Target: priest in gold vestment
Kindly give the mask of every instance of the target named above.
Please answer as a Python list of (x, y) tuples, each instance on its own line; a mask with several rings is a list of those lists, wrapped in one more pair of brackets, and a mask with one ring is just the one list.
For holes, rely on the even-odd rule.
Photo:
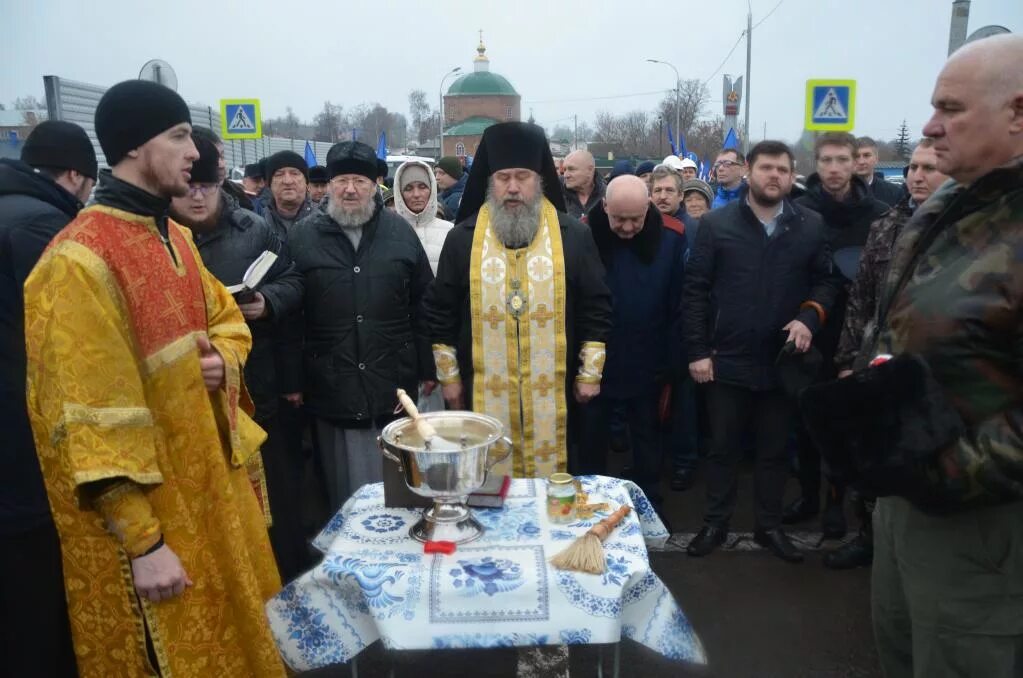
[(96, 110), (96, 132), (112, 171), (102, 172), (94, 201), (54, 239), (25, 284), (29, 417), (61, 544), (66, 597), (78, 668), (82, 676), (284, 676), (262, 606), (280, 587), (261, 508), (247, 473), (266, 434), (248, 417), (252, 407), (240, 375), (252, 341), (242, 315), (227, 290), (204, 268), (188, 231), (167, 218), (170, 198), (188, 190), (189, 171), (198, 154), (191, 139), (189, 109), (175, 92), (152, 82), (130, 81), (110, 88)]
[(485, 413), (502, 420), (514, 444), (514, 454), (497, 469), (518, 477), (544, 477), (568, 468), (569, 413), (576, 404), (585, 404), (599, 393), (606, 337), (610, 329), (610, 294), (604, 282), (604, 270), (589, 228), (566, 214), (562, 189), (543, 129), (528, 123), (503, 123), (490, 126), (484, 133), (469, 174), (456, 219), (442, 249), (435, 281), (424, 302), (438, 374), (448, 406)]

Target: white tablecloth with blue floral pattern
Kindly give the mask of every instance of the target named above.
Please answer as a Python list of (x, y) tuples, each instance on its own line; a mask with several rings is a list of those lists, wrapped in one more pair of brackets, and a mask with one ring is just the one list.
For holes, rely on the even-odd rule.
[(412, 540), (407, 531), (420, 517), (420, 511), (384, 508), (382, 483), (364, 486), (350, 499), (313, 542), (326, 555), (321, 563), (286, 587), (266, 605), (271, 627), (283, 659), (294, 669), (305, 670), (346, 662), (379, 638), (390, 649), (480, 648), (558, 644), (615, 643), (626, 636), (672, 659), (703, 663), (705, 659), (701, 643), (672, 595), (650, 568), (646, 547), (662, 547), (669, 535), (641, 490), (631, 482), (600, 476), (585, 476), (580, 479), (591, 498), (610, 502), (612, 508), (629, 503), (635, 509), (605, 542), (607, 570), (602, 576), (554, 570), (547, 561), (600, 520), (600, 516), (566, 525), (551, 524), (546, 517), (544, 479), (515, 479), (502, 509), (473, 509), (487, 531), (481, 539), (459, 547), (453, 555), (425, 555), (421, 544)]

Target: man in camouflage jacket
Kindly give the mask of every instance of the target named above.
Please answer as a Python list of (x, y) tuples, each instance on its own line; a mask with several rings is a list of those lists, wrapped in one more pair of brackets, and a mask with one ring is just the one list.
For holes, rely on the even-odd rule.
[[(862, 253), (856, 278), (851, 287), (835, 360), (835, 364), (840, 377), (848, 376), (855, 364), (861, 369), (874, 357), (875, 353), (863, 354), (863, 359), (857, 360), (865, 332), (874, 321), (877, 310), (877, 302), (898, 236), (913, 214), (948, 178), (936, 168), (937, 161), (933, 139), (924, 138), (914, 150), (906, 173), (907, 195), (872, 225)], [(873, 557), (872, 513), (875, 497), (869, 496), (861, 490), (856, 492), (853, 504), (861, 523), (858, 535), (839, 548), (825, 555), (822, 563), (832, 569), (846, 569), (869, 565)]]
[(966, 426), (957, 442), (936, 453), (936, 473), (961, 491), (959, 505), (943, 515), (927, 514), (897, 495), (879, 499), (874, 517), (875, 543), (872, 589), (873, 616), (880, 661), (886, 675), (937, 678), (948, 676), (1019, 676), (1023, 663), (1023, 68), (1023, 36), (1005, 35), (970, 43), (953, 54), (940, 74), (931, 100), (936, 111), (922, 132), (934, 140), (940, 170), (953, 177), (916, 212), (899, 237), (879, 301), (877, 339), (866, 342), (856, 362), (868, 361), (872, 353), (915, 354), (927, 361), (933, 377)]

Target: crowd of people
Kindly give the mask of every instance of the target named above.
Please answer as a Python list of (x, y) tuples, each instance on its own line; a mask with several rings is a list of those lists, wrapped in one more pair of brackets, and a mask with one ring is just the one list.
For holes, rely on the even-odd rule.
[[(405, 162), (385, 185), (388, 167), (361, 141), (337, 142), (319, 167), (286, 150), (247, 167), (241, 186), (227, 180), (221, 139), (193, 123), (182, 97), (155, 82), (127, 81), (106, 91), (95, 113), (95, 131), (110, 169), (100, 171), (89, 135), (70, 122), (44, 121), (30, 134), (20, 161), (0, 160), (0, 329), (5, 447), (0, 497), (5, 668), (15, 675), (285, 675), (263, 611), (265, 601), (311, 565), (305, 512), (309, 465), (322, 485), (327, 518), (364, 484), (383, 480), (377, 434), (395, 416), (396, 388), (417, 394), (424, 407), (482, 411), (504, 422), (515, 451), (498, 471), (525, 477), (606, 472), (609, 450), (631, 449), (631, 475), (659, 512), (663, 510), (662, 470), (671, 463), (670, 490), (689, 491), (699, 465), (707, 466), (703, 526), (686, 548), (690, 557), (706, 557), (726, 541), (736, 500), (739, 461), (748, 452), (755, 463), (755, 541), (786, 562), (804, 559), (783, 528), (820, 517), (824, 538), (844, 538), (847, 494), (857, 510), (856, 536), (827, 554), (825, 565), (836, 570), (873, 564), (873, 615), (881, 663), (888, 676), (1016, 675), (1023, 650), (1023, 375), (1021, 334), (1023, 205), (1023, 39), (1003, 36), (971, 44), (950, 57), (934, 88), (934, 110), (898, 186), (876, 171), (877, 143), (845, 133), (823, 133), (815, 140), (815, 172), (798, 182), (793, 151), (779, 140), (719, 152), (708, 184), (690, 159), (617, 165), (605, 180), (585, 150), (555, 162), (543, 129), (524, 122), (488, 127), (470, 169), (457, 158)], [(802, 494), (785, 507), (785, 486), (795, 470)], [(247, 281), (253, 262), (270, 254), (259, 281)]]

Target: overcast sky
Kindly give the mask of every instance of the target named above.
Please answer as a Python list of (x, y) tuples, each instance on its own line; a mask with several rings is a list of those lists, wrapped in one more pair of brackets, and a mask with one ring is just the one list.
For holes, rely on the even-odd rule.
[[(265, 118), (281, 115), (289, 104), (302, 119), (310, 120), (328, 99), (347, 108), (372, 101), (407, 114), (407, 92), (420, 87), (436, 102), (441, 76), (457, 65), (470, 72), (481, 28), (493, 71), (506, 76), (523, 97), (523, 118), (532, 110), (538, 123), (549, 127), (572, 119), (591, 120), (597, 111), (652, 110), (675, 80), (670, 68), (645, 62), (648, 57), (673, 62), (684, 78), (709, 79), (713, 113), (721, 113), (721, 73), (741, 75), (746, 67), (744, 41), (714, 74), (746, 26), (747, 0), (596, 1), (516, 0), (506, 3), (438, 1), (433, 2), (254, 0), (246, 3), (175, 0), (169, 2), (50, 0), (3, 0), (4, 14), (0, 27), (0, 101), (8, 105), (19, 95), (43, 96), (42, 75), (51, 74), (105, 86), (136, 76), (143, 63), (152, 58), (166, 59), (177, 72), (180, 93), (189, 101), (216, 105), (220, 98), (259, 97)], [(947, 53), (952, 0), (781, 0), (751, 0), (754, 25), (775, 9), (753, 33), (751, 138), (767, 136), (795, 140), (803, 127), (805, 81), (809, 78), (851, 78), (859, 81), (855, 133), (892, 139), (904, 117), (915, 137), (928, 117), (931, 87)], [(1023, 33), (1023, 0), (972, 0), (969, 30), (996, 23)]]

